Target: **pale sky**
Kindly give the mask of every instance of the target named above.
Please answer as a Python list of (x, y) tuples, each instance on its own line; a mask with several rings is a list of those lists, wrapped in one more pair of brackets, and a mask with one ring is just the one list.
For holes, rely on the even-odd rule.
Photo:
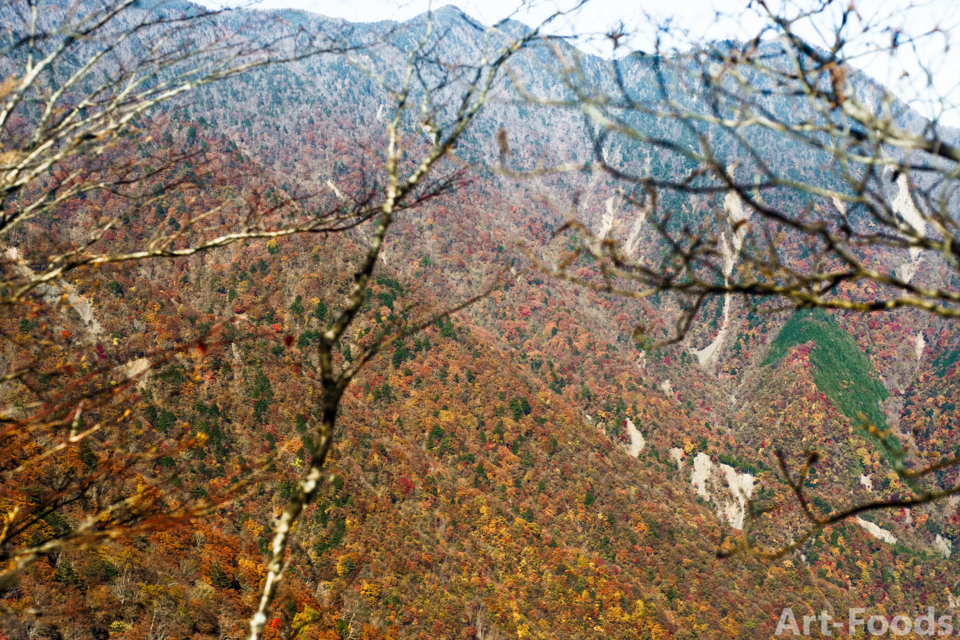
[[(848, 20), (847, 40), (855, 43), (849, 51), (866, 52), (877, 46), (889, 46), (895, 30), (903, 31), (897, 41), (904, 43), (939, 26), (943, 31), (922, 37), (916, 46), (901, 45), (898, 55), (866, 55), (853, 63), (890, 88), (926, 116), (941, 113), (941, 123), (960, 128), (960, 61), (960, 36), (960, 3), (956, 0), (855, 0), (859, 13)], [(655, 22), (671, 18), (674, 29), (690, 34), (668, 43), (682, 49), (690, 41), (701, 38), (746, 40), (752, 38), (763, 24), (756, 7), (747, 10), (748, 0), (677, 0), (671, 3), (660, 0), (590, 0), (586, 6), (557, 22), (551, 31), (555, 33), (604, 34), (622, 22), (630, 36), (621, 51), (635, 49), (654, 50)], [(433, 8), (454, 4), (469, 15), (487, 25), (509, 16), (529, 25), (536, 24), (557, 9), (569, 9), (578, 0), (526, 0), (518, 12), (519, 0), (373, 0), (253, 0), (255, 8), (296, 8), (357, 22), (392, 20), (403, 21)], [(822, 44), (831, 34), (840, 10), (849, 4), (848, 0), (832, 4), (826, 13), (806, 22), (800, 34), (815, 44)], [(814, 5), (817, 0), (768, 0), (767, 5), (791, 14)], [(614, 55), (609, 43), (600, 36), (580, 41), (580, 48), (607, 56)], [(207, 6), (247, 4), (252, 0), (200, 0)], [(918, 61), (923, 61), (933, 79), (934, 91), (928, 87), (928, 75)], [(948, 96), (946, 106), (935, 100), (935, 95)]]

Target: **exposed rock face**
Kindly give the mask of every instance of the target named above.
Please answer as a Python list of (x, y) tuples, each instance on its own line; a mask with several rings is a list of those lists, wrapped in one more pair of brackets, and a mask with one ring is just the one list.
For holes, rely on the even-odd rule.
[[(906, 224), (910, 226), (917, 234), (924, 235), (926, 228), (926, 222), (911, 197), (908, 179), (906, 173), (901, 173), (897, 179), (898, 192), (891, 204), (894, 211), (902, 217)], [(897, 269), (897, 276), (909, 283), (915, 275), (922, 260), (921, 249), (912, 247), (909, 251), (911, 260), (903, 263)]]
[(935, 549), (945, 558), (949, 558), (952, 552), (952, 542), (938, 534), (935, 539), (934, 544)]
[[(730, 223), (734, 230), (728, 242), (725, 234), (721, 234), (720, 245), (723, 261), (724, 284), (728, 283), (747, 232), (747, 223), (751, 212), (749, 208), (744, 208), (742, 200), (737, 192), (731, 191), (724, 198), (724, 210)], [(707, 347), (695, 353), (701, 365), (706, 366), (716, 359), (728, 332), (730, 313), (731, 296), (727, 294), (724, 298), (721, 326), (717, 336)], [(731, 165), (727, 170), (731, 174), (734, 170), (735, 166)]]
[(856, 522), (876, 538), (884, 541), (890, 544), (895, 544), (897, 541), (893, 534), (873, 523), (857, 517)]
[(665, 379), (660, 385), (661, 389), (666, 395), (671, 396), (673, 395), (673, 391), (671, 383), (669, 379)]
[(341, 202), (345, 199), (342, 193), (335, 184), (331, 180), (327, 180), (326, 185), (335, 195)]
[(605, 201), (605, 210), (602, 216), (600, 229), (598, 231), (597, 235), (602, 241), (613, 228), (615, 219), (615, 197), (612, 196)]
[(119, 368), (125, 378), (128, 379), (140, 378), (137, 383), (137, 388), (143, 388), (146, 386), (149, 376), (147, 373), (152, 363), (146, 358), (140, 358), (126, 363)]
[(649, 210), (649, 207), (645, 207), (639, 211), (631, 229), (625, 247), (625, 252), (628, 257), (636, 257), (635, 252), (642, 228)]
[[(73, 285), (64, 282), (60, 286), (50, 283), (44, 283), (37, 286), (37, 291), (43, 295), (45, 303), (51, 305), (56, 305), (62, 296), (66, 294), (66, 301), (78, 315), (86, 326), (91, 341), (95, 341), (103, 332), (101, 324), (93, 313), (93, 305), (87, 297), (77, 293)], [(33, 271), (25, 264), (20, 261), (19, 252), (15, 246), (7, 249), (7, 254), (10, 259), (18, 264), (17, 269), (23, 276), (29, 277), (33, 276)]]
[(682, 470), (683, 466), (683, 460), (685, 455), (682, 449), (674, 447), (670, 450), (670, 454), (671, 458), (673, 458), (677, 465), (678, 469)]
[(713, 502), (717, 509), (717, 516), (736, 529), (742, 529), (746, 504), (752, 494), (754, 486), (754, 477), (747, 473), (741, 473), (732, 467), (724, 464), (715, 465), (708, 455), (701, 452), (694, 459), (694, 468), (691, 478), (691, 482), (700, 497)]
[(694, 459), (694, 471), (691, 478), (691, 481), (699, 496), (705, 499), (711, 499), (709, 491), (707, 487), (707, 480), (711, 472), (712, 464), (708, 456), (701, 454)]
[(628, 419), (626, 421), (627, 430), (631, 440), (629, 447), (630, 456), (637, 457), (644, 447), (646, 443), (645, 439), (640, 431), (636, 427), (632, 420)]

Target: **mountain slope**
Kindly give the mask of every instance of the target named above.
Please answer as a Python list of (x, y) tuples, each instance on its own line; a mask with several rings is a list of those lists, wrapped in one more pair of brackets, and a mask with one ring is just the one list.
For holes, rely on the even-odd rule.
[[(560, 109), (537, 110), (512, 103), (505, 84), (455, 152), (478, 166), (448, 194), (402, 215), (389, 235), (370, 299), (336, 359), (346, 363), (395, 317), (424, 318), (476, 293), (499, 272), (511, 274), (503, 290), (380, 355), (348, 391), (323, 493), (298, 526), (289, 568), (269, 630), (273, 637), (336, 638), (621, 638), (770, 637), (783, 606), (799, 615), (871, 604), (897, 613), (951, 605), (959, 577), (935, 540), (955, 540), (955, 504), (867, 517), (898, 542), (877, 539), (866, 525), (849, 522), (818, 534), (801, 550), (775, 562), (716, 559), (717, 548), (744, 523), (742, 498), (728, 480), (766, 501), (786, 497), (755, 531), (761, 544), (784, 545), (805, 526), (770, 453), (780, 447), (794, 466), (812, 446), (825, 458), (811, 479), (816, 507), (825, 512), (860, 499), (904, 494), (905, 488), (881, 473), (880, 456), (856, 420), (857, 411), (895, 430), (896, 441), (952, 446), (956, 341), (951, 325), (906, 311), (876, 319), (837, 314), (763, 313), (738, 301), (711, 300), (685, 344), (649, 348), (633, 339), (637, 324), (657, 339), (668, 336), (681, 310), (677, 297), (629, 301), (549, 279), (529, 267), (522, 247), (550, 265), (578, 246), (573, 234), (552, 235), (570, 214), (628, 244), (637, 257), (655, 263), (664, 254), (660, 238), (618, 199), (616, 182), (598, 173), (570, 173), (517, 180), (494, 171), (501, 127), (519, 164), (581, 161), (590, 156), (582, 117)], [(5, 332), (25, 341), (67, 335), (90, 362), (118, 364), (167, 353), (142, 388), (129, 427), (139, 451), (160, 453), (123, 476), (132, 485), (176, 488), (176, 501), (232, 495), (207, 516), (107, 544), (102, 550), (69, 552), (37, 562), (7, 599), (17, 618), (4, 623), (7, 637), (240, 637), (259, 596), (270, 531), (310, 453), (304, 435), (316, 418), (315, 340), (349, 289), (368, 228), (347, 234), (260, 241), (189, 259), (79, 271), (71, 285), (87, 301), (100, 329), (69, 312), (5, 321)], [(117, 152), (131, 160), (172, 148), (202, 152), (204, 163), (180, 168), (197, 188), (194, 197), (166, 193), (107, 239), (122, 246), (142, 244), (156, 228), (184, 226), (189, 214), (233, 199), (216, 224), (226, 228), (250, 206), (278, 207), (274, 215), (301, 215), (277, 204), (291, 198), (308, 211), (363, 191), (381, 169), (389, 96), (357, 67), (333, 55), (301, 61), (201, 89), (192, 99), (142, 119), (143, 139)], [(77, 230), (122, 205), (102, 194), (18, 229), (9, 242), (29, 264), (73, 244)], [(448, 58), (474, 59), (483, 51), (480, 35), (462, 13), (448, 7), (435, 14)], [(620, 166), (668, 178), (690, 169), (682, 157), (639, 144), (615, 149)], [(31, 491), (76, 467), (109, 464), (109, 451), (98, 443), (54, 463), (9, 494), (27, 505)], [(388, 77), (399, 56), (423, 32), (423, 17), (403, 25), (386, 51), (363, 53), (375, 72)], [(559, 97), (563, 92), (538, 64), (551, 60), (545, 49), (519, 61), (516, 70), (536, 89)], [(42, 538), (81, 520), (86, 507), (78, 502), (31, 532)], [(670, 194), (665, 203), (695, 221), (711, 203)], [(819, 170), (820, 158), (773, 150), (795, 172)], [(626, 76), (637, 90), (650, 84), (650, 61), (639, 60)], [(287, 20), (319, 28), (335, 22), (301, 12), (283, 12)], [(679, 141), (686, 133), (653, 118), (643, 124)], [(917, 270), (917, 281), (941, 277), (931, 258)], [(605, 62), (584, 55), (584, 71), (600, 79)], [(585, 259), (574, 265), (584, 277), (600, 279), (596, 265)], [(783, 253), (799, 263), (806, 249), (788, 239)], [(709, 362), (695, 356), (725, 329)], [(356, 38), (397, 25), (358, 25)], [(922, 331), (928, 345), (917, 354), (914, 337)]]

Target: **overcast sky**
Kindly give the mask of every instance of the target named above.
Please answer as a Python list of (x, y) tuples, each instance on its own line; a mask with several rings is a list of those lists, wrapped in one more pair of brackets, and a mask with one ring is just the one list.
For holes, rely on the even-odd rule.
[[(939, 114), (943, 123), (960, 128), (960, 45), (955, 49), (950, 45), (960, 44), (960, 0), (858, 0), (856, 5), (860, 13), (848, 22), (849, 39), (855, 37), (857, 51), (865, 52), (878, 44), (889, 45), (893, 28), (914, 36), (925, 33), (939, 25), (944, 32), (925, 36), (915, 47), (902, 47), (895, 59), (887, 55), (866, 55), (853, 63), (888, 86), (926, 115)], [(763, 23), (755, 9), (746, 9), (748, 0), (592, 0), (585, 7), (556, 23), (552, 30), (557, 33), (603, 34), (622, 22), (630, 37), (622, 51), (638, 48), (649, 51), (654, 48), (655, 31), (650, 18), (660, 21), (670, 19), (674, 25), (694, 37), (744, 40), (754, 37)], [(265, 8), (296, 8), (358, 22), (368, 22), (392, 19), (402, 21), (424, 12), (432, 5), (428, 0), (260, 0), (254, 6)], [(555, 10), (569, 8), (577, 0), (527, 0), (524, 10), (517, 13), (518, 0), (433, 0), (432, 8), (453, 4), (483, 23), (490, 24), (510, 15), (529, 25), (537, 24)], [(830, 34), (841, 8), (849, 4), (848, 0), (835, 1), (836, 9), (809, 23), (801, 35), (816, 43), (824, 43), (824, 34)], [(603, 55), (612, 55), (612, 49), (602, 37), (580, 42), (581, 48)], [(791, 14), (799, 7), (810, 7), (813, 0), (768, 0), (768, 5), (775, 8), (785, 6)], [(915, 62), (919, 59), (924, 61), (932, 72), (935, 92), (927, 88), (927, 73)], [(949, 103), (946, 109), (933, 99), (934, 95), (948, 95)], [(212, 7), (219, 3), (237, 4), (237, 0), (200, 0)], [(861, 33), (867, 23), (871, 27), (866, 34)], [(685, 42), (678, 41), (672, 44), (682, 47)], [(901, 43), (909, 38), (900, 36)]]

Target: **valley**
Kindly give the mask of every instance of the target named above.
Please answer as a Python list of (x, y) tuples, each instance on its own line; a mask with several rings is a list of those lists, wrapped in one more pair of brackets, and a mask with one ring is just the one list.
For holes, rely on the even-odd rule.
[[(318, 490), (298, 513), (281, 554), (284, 572), (262, 631), (266, 638), (769, 638), (785, 606), (799, 614), (863, 607), (916, 615), (930, 606), (953, 611), (960, 589), (951, 547), (960, 539), (960, 514), (954, 499), (866, 511), (813, 531), (807, 508), (818, 518), (873, 500), (899, 500), (960, 484), (955, 465), (915, 476), (905, 472), (957, 454), (960, 339), (956, 319), (907, 305), (863, 313), (853, 304), (889, 287), (892, 276), (923, 290), (958, 285), (951, 257), (888, 238), (862, 249), (862, 262), (883, 276), (839, 279), (824, 290), (852, 303), (826, 308), (742, 291), (688, 292), (675, 283), (747, 288), (813, 267), (842, 270), (794, 229), (770, 229), (762, 207), (840, 213), (849, 228), (869, 233), (867, 206), (816, 193), (801, 202), (783, 184), (811, 175), (837, 180), (823, 148), (771, 143), (752, 129), (733, 141), (705, 125), (694, 133), (714, 141), (720, 167), (752, 189), (723, 185), (683, 153), (698, 138), (665, 115), (638, 109), (629, 123), (654, 141), (598, 140), (594, 124), (566, 103), (561, 62), (576, 59), (585, 82), (608, 87), (611, 62), (562, 44), (524, 48), (430, 176), (395, 203), (388, 199), (458, 120), (457, 98), (489, 57), (489, 46), (530, 28), (513, 21), (491, 36), (458, 8), (449, 5), (407, 23), (348, 24), (350, 43), (380, 42), (362, 52), (326, 52), (231, 76), (144, 111), (95, 161), (124, 168), (123, 188), (91, 189), (9, 227), (3, 239), (5, 289), (58, 266), (52, 257), (156, 249), (161, 259), (92, 261), (50, 278), (3, 311), (1, 360), (9, 373), (0, 390), (4, 423), (31, 428), (4, 432), (2, 514), (30, 521), (4, 531), (6, 550), (40, 548), (3, 592), (4, 638), (245, 638), (270, 572), (277, 534), (321, 450)], [(931, 216), (904, 172), (886, 182), (902, 233), (932, 234)], [(432, 43), (409, 101), (447, 127), (422, 127), (417, 110), (398, 113), (395, 92), (410, 50), (420, 41)], [(624, 57), (618, 77), (643, 100), (655, 98), (659, 71), (650, 56)], [(257, 38), (278, 40), (290, 24), (314, 33), (336, 33), (343, 21), (285, 9)], [(70, 183), (72, 173), (53, 166), (6, 203), (12, 208)], [(131, 6), (132, 21), (159, 9), (177, 17), (198, 8), (177, 2)], [(253, 10), (212, 16), (211, 32), (232, 33)], [(672, 106), (708, 114), (706, 97), (685, 92)], [(329, 372), (352, 375), (331, 410)], [(794, 479), (804, 467), (804, 503), (785, 479), (778, 453)], [(38, 114), (26, 106), (10, 128), (20, 136)], [(0, 78), (14, 75), (19, 58), (0, 56)], [(97, 542), (43, 548), (83, 532)], [(756, 552), (722, 557), (747, 535)], [(67, 19), (66, 3), (53, 2), (44, 20)], [(770, 165), (785, 175), (780, 184), (760, 178)], [(599, 148), (608, 167), (584, 169)], [(0, 23), (16, 24), (13, 9), (0, 9)], [(673, 188), (626, 179), (652, 176)]]

